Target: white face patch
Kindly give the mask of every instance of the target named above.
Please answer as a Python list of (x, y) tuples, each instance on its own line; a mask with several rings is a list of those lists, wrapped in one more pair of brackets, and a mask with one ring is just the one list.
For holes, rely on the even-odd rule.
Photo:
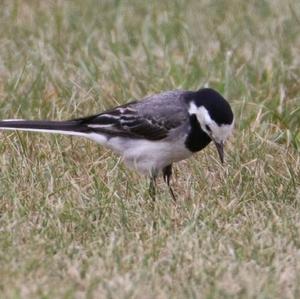
[(209, 114), (207, 109), (203, 106), (198, 107), (193, 103), (190, 104), (189, 113), (191, 114), (195, 114), (200, 125), (202, 130), (210, 136), (215, 142), (219, 143), (223, 142), (231, 135), (234, 125), (234, 121), (230, 124), (223, 124), (220, 126), (211, 118)]

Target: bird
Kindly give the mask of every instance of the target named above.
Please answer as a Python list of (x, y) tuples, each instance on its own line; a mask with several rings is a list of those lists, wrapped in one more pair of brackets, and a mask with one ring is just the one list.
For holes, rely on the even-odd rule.
[(148, 96), (113, 108), (95, 115), (63, 121), (10, 119), (0, 120), (0, 130), (16, 130), (55, 133), (84, 137), (90, 139), (111, 150), (121, 156), (126, 165), (150, 177), (149, 191), (154, 201), (156, 192), (156, 179), (161, 173), (175, 202), (176, 198), (170, 183), (172, 175), (172, 167), (173, 163), (186, 159), (205, 148), (212, 141), (215, 145), (222, 164), (224, 160), (224, 143), (232, 133), (234, 126), (234, 114), (228, 101), (217, 91), (211, 88), (202, 88), (195, 91), (177, 90), (166, 91)]

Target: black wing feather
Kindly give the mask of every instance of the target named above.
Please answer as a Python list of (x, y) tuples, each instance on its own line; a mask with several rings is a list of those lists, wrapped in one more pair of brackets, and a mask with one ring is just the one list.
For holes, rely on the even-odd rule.
[(154, 120), (150, 118), (145, 118), (138, 115), (137, 111), (133, 110), (121, 110), (118, 108), (114, 109), (114, 110), (90, 117), (86, 119), (82, 119), (81, 124), (87, 126), (91, 131), (96, 132), (103, 133), (112, 136), (117, 136), (135, 138), (143, 138), (151, 140), (159, 140), (165, 138), (168, 134), (168, 129)]
[(81, 124), (88, 127), (90, 131), (97, 132), (111, 136), (118, 136), (134, 138), (141, 138), (151, 140), (160, 140), (166, 138), (171, 130), (180, 126), (187, 118), (187, 111), (180, 98), (183, 92), (179, 91), (173, 91), (152, 96), (144, 99), (138, 102), (133, 102), (120, 106), (97, 115), (81, 119), (80, 118)]

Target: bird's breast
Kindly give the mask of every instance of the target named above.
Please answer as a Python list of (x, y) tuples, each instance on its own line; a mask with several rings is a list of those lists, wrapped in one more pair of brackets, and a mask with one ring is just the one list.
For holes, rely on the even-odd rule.
[(141, 139), (131, 139), (119, 137), (109, 139), (110, 146), (113, 150), (121, 155), (125, 163), (129, 166), (144, 174), (156, 174), (169, 164), (183, 160), (187, 158), (192, 155), (192, 152), (186, 148), (184, 142), (184, 138), (180, 138), (172, 142), (167, 140), (159, 141), (153, 141)]

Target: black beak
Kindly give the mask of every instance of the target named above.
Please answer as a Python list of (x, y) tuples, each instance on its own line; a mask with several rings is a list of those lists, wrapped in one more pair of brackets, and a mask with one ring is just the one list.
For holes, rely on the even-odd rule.
[(216, 146), (222, 165), (224, 162), (224, 144), (223, 142), (219, 142), (221, 143), (214, 142)]

